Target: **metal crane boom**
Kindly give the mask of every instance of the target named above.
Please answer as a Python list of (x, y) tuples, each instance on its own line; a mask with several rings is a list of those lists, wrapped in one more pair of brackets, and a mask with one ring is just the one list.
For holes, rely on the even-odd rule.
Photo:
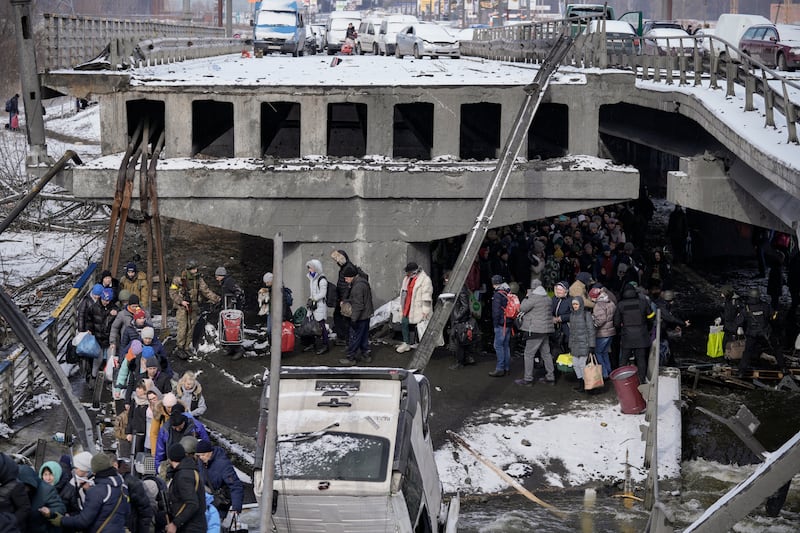
[(408, 367), (412, 369), (423, 370), (428, 363), (441, 333), (451, 313), (455, 296), (463, 285), (471, 265), (490, 226), (518, 154), (536, 112), (548, 87), (550, 79), (574, 42), (571, 36), (562, 33), (541, 65), (532, 83), (524, 88), (526, 95), (498, 162), (493, 179), (486, 194), (486, 198), (471, 230), (463, 246), (443, 292), (436, 305), (429, 324)]

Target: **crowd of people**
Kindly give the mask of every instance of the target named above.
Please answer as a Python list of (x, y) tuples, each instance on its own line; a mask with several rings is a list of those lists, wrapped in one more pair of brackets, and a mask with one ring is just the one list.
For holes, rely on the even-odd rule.
[[(691, 324), (678, 316), (673, 307), (674, 297), (673, 263), (685, 262), (691, 257), (690, 235), (685, 213), (679, 205), (670, 213), (666, 241), (645, 252), (644, 232), (652, 212), (652, 204), (640, 201), (631, 204), (599, 208), (489, 231), (458, 295), (451, 319), (451, 346), (457, 357), (452, 369), (458, 369), (474, 362), (475, 351), (488, 346), (463, 332), (480, 331), (496, 353), (496, 366), (488, 375), (499, 378), (509, 374), (512, 347), (524, 345), (524, 374), (516, 383), (529, 387), (538, 380), (552, 385), (557, 377), (553, 359), (569, 352), (578, 381), (576, 389), (583, 390), (583, 369), (589, 356), (595, 356), (606, 379), (616, 367), (635, 364), (640, 382), (646, 382), (649, 349), (655, 337), (655, 312), (660, 309), (661, 327), (660, 361), (666, 365), (675, 362), (669, 347), (669, 338)], [(779, 348), (770, 343), (770, 322), (775, 319), (778, 300), (784, 286), (784, 259), (792, 256), (787, 273), (792, 302), (790, 312), (797, 308), (800, 257), (787, 235), (776, 232), (755, 241), (755, 252), (763, 260), (762, 277), (769, 268), (767, 293), (773, 303), (764, 302), (757, 287), (740, 300), (729, 287), (724, 289), (723, 304), (729, 308), (723, 315), (728, 338), (738, 332), (747, 339), (747, 350), (739, 366), (745, 373), (761, 348), (775, 354), (779, 368), (785, 367)], [(433, 272), (444, 272), (441, 279), (446, 283), (461, 246), (455, 238), (439, 241), (433, 251)], [(534, 361), (541, 361), (541, 370), (535, 372)]]
[[(14, 472), (0, 488), (0, 520), (9, 520), (8, 531), (129, 531), (133, 532), (220, 531), (220, 523), (230, 512), (233, 519), (242, 511), (243, 486), (223, 448), (214, 446), (201, 419), (208, 409), (198, 374), (188, 369), (180, 376), (175, 373), (168, 353), (150, 319), (148, 277), (131, 261), (119, 280), (106, 270), (76, 308), (77, 331), (92, 335), (101, 349), (97, 356), (84, 358), (86, 384), (91, 389), (100, 371), (112, 380), (112, 391), (116, 413), (115, 436), (118, 440), (116, 454), (82, 452), (45, 463), (36, 475), (29, 466), (7, 467)], [(197, 262), (190, 259), (170, 284), (170, 295), (178, 320), (176, 355), (184, 359), (192, 349), (192, 332), (202, 300), (234, 307), (243, 305), (242, 292), (223, 266), (214, 271), (221, 295), (211, 290), (198, 272)], [(27, 499), (3, 494), (3, 489), (14, 483), (30, 486)], [(153, 458), (156, 472), (136, 471), (131, 465), (144, 464), (146, 455)]]

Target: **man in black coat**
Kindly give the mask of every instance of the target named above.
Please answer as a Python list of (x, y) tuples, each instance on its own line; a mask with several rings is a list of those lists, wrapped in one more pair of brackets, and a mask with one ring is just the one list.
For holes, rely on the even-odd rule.
[(351, 264), (342, 269), (347, 282), (351, 286), (347, 302), (351, 307), (349, 344), (347, 350), (347, 357), (339, 361), (343, 364), (352, 365), (359, 361), (372, 362), (369, 346), (369, 323), (374, 311), (372, 299), (371, 288), (367, 280), (360, 274), (355, 266)]
[(127, 528), (132, 533), (149, 533), (154, 519), (154, 510), (143, 484), (142, 480), (130, 473), (130, 467), (127, 461), (123, 460), (114, 460), (113, 465), (123, 477), (128, 489), (131, 512), (128, 518)]
[(771, 328), (770, 323), (775, 317), (772, 307), (768, 302), (762, 300), (759, 289), (755, 288), (749, 290), (747, 300), (741, 309), (745, 339), (745, 348), (739, 366), (739, 372), (740, 378), (747, 371), (751, 369), (751, 361), (758, 358), (759, 354), (763, 351), (774, 354), (779, 369), (785, 370), (785, 363), (781, 349), (774, 350), (770, 342)]
[(201, 482), (196, 462), (186, 455), (184, 448), (178, 442), (169, 447), (167, 457), (173, 469), (173, 476), (169, 488), (169, 522), (166, 529), (167, 533), (207, 533), (207, 524), (205, 516), (205, 490)]
[[(345, 279), (344, 270), (349, 266), (354, 267), (359, 275), (368, 281), (368, 276), (358, 267), (353, 264), (344, 250), (336, 250), (331, 253), (331, 257), (339, 267), (338, 279), (335, 286), (336, 292), (336, 297), (334, 302), (330, 302), (326, 300), (328, 307), (333, 307), (334, 311), (334, 321), (333, 328), (336, 335), (335, 345), (339, 346), (347, 346), (351, 323), (351, 318), (344, 316), (341, 312), (341, 302), (348, 300), (350, 294), (351, 286)], [(329, 287), (329, 293), (333, 292)]]
[(31, 512), (31, 505), (24, 484), (18, 481), (19, 466), (12, 458), (4, 453), (0, 452), (0, 524), (6, 527), (1, 531), (26, 531), (28, 516)]
[(651, 308), (648, 300), (644, 295), (640, 295), (636, 287), (632, 282), (624, 287), (614, 315), (614, 325), (620, 333), (620, 347), (619, 366), (627, 365), (629, 358), (634, 357), (638, 371), (639, 382), (643, 384), (646, 382), (648, 349), (651, 345), (649, 320), (655, 316), (655, 312)]
[[(461, 343), (462, 339), (459, 339), (459, 333), (468, 327), (468, 323), (472, 320), (472, 313), (470, 297), (470, 293), (465, 284), (456, 296), (450, 320), (450, 345), (454, 348), (456, 360), (455, 364), (449, 367), (450, 370), (456, 370), (462, 368), (467, 365), (475, 364), (475, 360), (472, 354), (476, 339), (468, 343)], [(446, 285), (449, 281), (450, 273), (449, 271), (444, 274), (444, 281)], [(477, 336), (477, 327), (475, 327), (472, 332)]]

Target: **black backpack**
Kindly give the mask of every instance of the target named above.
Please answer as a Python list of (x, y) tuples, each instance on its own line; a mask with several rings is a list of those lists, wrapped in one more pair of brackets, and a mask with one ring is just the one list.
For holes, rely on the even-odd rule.
[(330, 306), (335, 306), (338, 302), (338, 293), (337, 284), (327, 280), (324, 275), (320, 279), (325, 278), (327, 282), (326, 300), (326, 304)]
[(13, 110), (13, 106), (12, 99), (8, 99), (10, 100), (7, 100), (5, 106), (5, 110), (6, 112), (10, 112)]

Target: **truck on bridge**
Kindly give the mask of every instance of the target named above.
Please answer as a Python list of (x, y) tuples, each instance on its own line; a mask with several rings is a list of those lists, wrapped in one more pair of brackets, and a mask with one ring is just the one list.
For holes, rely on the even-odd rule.
[(254, 50), (257, 55), (272, 52), (289, 53), (296, 57), (303, 55), (306, 39), (306, 31), (303, 14), (298, 7), (297, 0), (262, 0), (255, 3), (253, 26), (253, 34)]

